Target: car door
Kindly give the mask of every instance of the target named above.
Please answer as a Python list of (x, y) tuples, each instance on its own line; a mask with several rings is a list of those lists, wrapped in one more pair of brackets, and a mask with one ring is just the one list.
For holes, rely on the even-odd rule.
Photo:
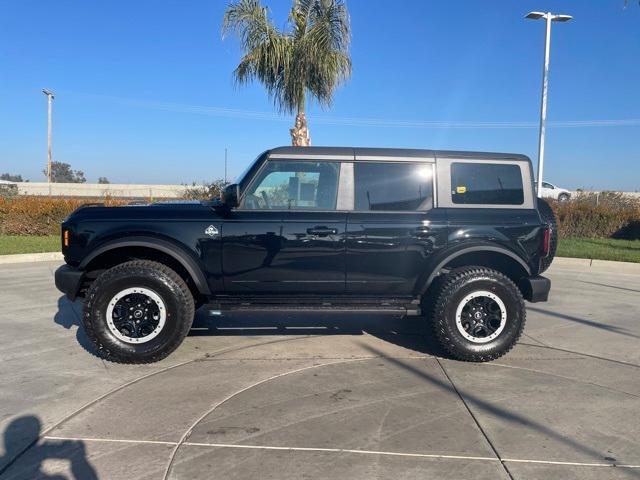
[(433, 198), (434, 166), (432, 158), (395, 159), (391, 161), (358, 161), (357, 157), (353, 165), (354, 199), (353, 211), (348, 214), (346, 259), (347, 273), (347, 293), (369, 295), (413, 295), (419, 288), (418, 284), (424, 273), (430, 256), (445, 246), (447, 241), (446, 213), (435, 208)]
[(242, 195), (240, 206), (230, 214), (223, 227), (223, 272), (226, 290), (230, 292), (265, 293), (282, 293), (293, 292), (342, 294), (345, 287), (345, 244), (346, 212), (336, 210), (341, 163), (337, 161), (318, 161), (311, 159), (268, 159)]
[(557, 192), (555, 188), (552, 184), (546, 182), (542, 182), (541, 193), (541, 197), (546, 198), (552, 198), (557, 199)]

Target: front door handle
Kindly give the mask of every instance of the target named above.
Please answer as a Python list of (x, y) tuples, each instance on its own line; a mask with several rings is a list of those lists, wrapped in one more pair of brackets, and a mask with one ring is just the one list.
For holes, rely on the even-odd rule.
[(325, 226), (314, 226), (316, 227), (309, 228), (306, 230), (309, 235), (319, 236), (323, 236), (334, 235), (338, 233), (337, 229), (333, 228), (329, 228)]

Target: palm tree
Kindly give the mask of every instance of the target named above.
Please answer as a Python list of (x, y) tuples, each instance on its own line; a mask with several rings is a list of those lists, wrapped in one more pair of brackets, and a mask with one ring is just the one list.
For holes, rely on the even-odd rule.
[(348, 12), (343, 0), (294, 0), (288, 19), (288, 25), (282, 30), (277, 29), (270, 20), (267, 9), (261, 5), (260, 0), (237, 0), (228, 6), (223, 19), (223, 36), (230, 32), (237, 33), (244, 54), (233, 74), (238, 84), (245, 84), (255, 79), (263, 84), (279, 111), (296, 114), (295, 125), (290, 131), (293, 145), (305, 146), (310, 145), (305, 109), (307, 99), (313, 98), (322, 106), (330, 105), (337, 86), (351, 75), (351, 61), (349, 55), (350, 29)]

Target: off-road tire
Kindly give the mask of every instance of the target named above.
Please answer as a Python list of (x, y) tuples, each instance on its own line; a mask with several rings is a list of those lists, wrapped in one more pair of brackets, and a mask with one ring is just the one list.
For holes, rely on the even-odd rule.
[[(98, 355), (113, 362), (135, 364), (156, 362), (166, 357), (178, 347), (190, 330), (194, 316), (194, 299), (185, 281), (172, 269), (160, 263), (146, 260), (137, 260), (123, 263), (106, 270), (91, 285), (86, 296), (83, 313), (83, 324), (88, 337), (96, 347)], [(119, 292), (131, 287), (143, 287), (153, 291), (161, 298), (166, 307), (166, 322), (157, 336), (147, 342), (139, 344), (127, 343), (117, 338), (108, 327), (106, 319), (107, 304)]]
[[(520, 337), (524, 328), (526, 317), (526, 312), (523, 298), (521, 292), (511, 279), (496, 271), (485, 267), (465, 267), (451, 272), (445, 278), (439, 290), (434, 304), (432, 320), (436, 336), (440, 344), (449, 355), (458, 360), (477, 362), (484, 362), (493, 360), (505, 354), (513, 347)], [(461, 301), (472, 292), (481, 290), (488, 291), (500, 298), (505, 305), (507, 318), (504, 329), (497, 337), (487, 343), (475, 343), (467, 339), (461, 334), (456, 325), (456, 311)]]
[(538, 210), (544, 223), (548, 225), (551, 230), (550, 233), (550, 247), (549, 254), (540, 261), (540, 273), (541, 273), (547, 270), (555, 257), (558, 244), (558, 229), (556, 217), (552, 209), (545, 199), (538, 198)]

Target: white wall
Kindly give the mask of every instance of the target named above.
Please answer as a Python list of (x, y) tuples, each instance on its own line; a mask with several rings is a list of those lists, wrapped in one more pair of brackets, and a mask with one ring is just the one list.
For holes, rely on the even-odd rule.
[(84, 197), (101, 197), (106, 196), (132, 198), (173, 198), (180, 197), (184, 192), (186, 187), (182, 185), (158, 185), (136, 184), (106, 184), (84, 183), (60, 183), (34, 182), (17, 182), (19, 194), (24, 195), (46, 195), (61, 196)]

